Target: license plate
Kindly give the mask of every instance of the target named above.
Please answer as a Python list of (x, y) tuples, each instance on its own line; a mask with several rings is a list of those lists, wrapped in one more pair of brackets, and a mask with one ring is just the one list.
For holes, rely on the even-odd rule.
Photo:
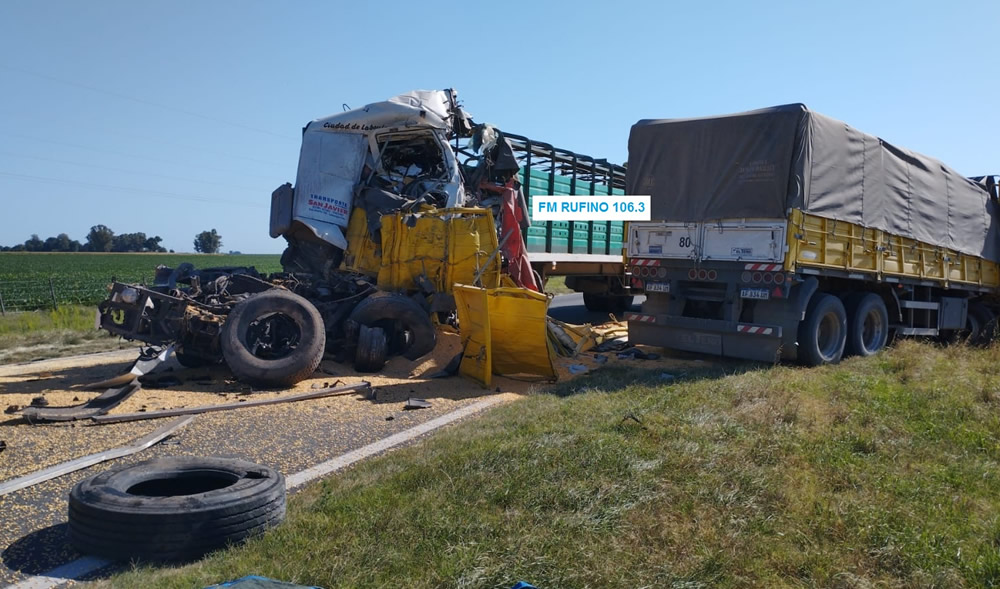
[(766, 300), (770, 298), (770, 291), (766, 288), (741, 288), (740, 297), (746, 299), (751, 299)]
[(670, 284), (668, 283), (648, 282), (645, 286), (645, 290), (648, 292), (659, 292), (670, 293)]

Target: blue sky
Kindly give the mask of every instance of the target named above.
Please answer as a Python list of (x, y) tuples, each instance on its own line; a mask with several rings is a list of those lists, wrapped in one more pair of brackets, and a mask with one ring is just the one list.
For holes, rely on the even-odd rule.
[(194, 234), (215, 227), (223, 237), (224, 250), (280, 253), (284, 242), (267, 237), (269, 193), (283, 182), (294, 181), (301, 128), (307, 121), (410, 90), (454, 87), (476, 120), (590, 155), (624, 162), (629, 126), (639, 119), (714, 115), (797, 101), (897, 144), (939, 158), (967, 176), (1000, 172), (1000, 46), (996, 34), (1000, 1), (691, 2), (522, 2), (484, 3), (422, 2), (102, 1), (7, 1), (0, 4), (0, 244), (14, 245), (37, 233), (43, 238), (62, 232), (82, 241), (91, 226), (102, 222), (116, 231), (161, 235), (167, 248), (190, 252)]

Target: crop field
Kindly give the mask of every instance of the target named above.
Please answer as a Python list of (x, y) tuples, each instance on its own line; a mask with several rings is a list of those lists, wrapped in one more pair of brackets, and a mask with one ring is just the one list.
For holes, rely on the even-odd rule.
[(200, 268), (220, 266), (252, 266), (262, 273), (280, 272), (279, 255), (273, 254), (192, 254), (148, 253), (16, 253), (0, 252), (0, 300), (5, 311), (20, 311), (50, 308), (55, 304), (96, 304), (104, 298), (108, 284), (115, 280), (130, 282), (151, 283), (157, 264), (174, 267), (184, 262), (189, 262)]

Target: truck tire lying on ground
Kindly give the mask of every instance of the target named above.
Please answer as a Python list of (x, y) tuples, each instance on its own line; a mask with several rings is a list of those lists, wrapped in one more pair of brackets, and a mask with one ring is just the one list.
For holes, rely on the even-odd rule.
[(260, 387), (288, 387), (310, 376), (320, 364), (325, 350), (326, 338), (324, 322), (318, 310), (306, 299), (288, 291), (275, 289), (259, 293), (235, 305), (222, 327), (220, 343), (226, 363), (240, 381)]
[(817, 292), (809, 302), (804, 320), (800, 322), (798, 332), (798, 357), (800, 362), (808, 366), (838, 363), (842, 359), (847, 337), (847, 315), (843, 304), (839, 298), (830, 294)]
[(195, 559), (210, 551), (247, 539), (281, 523), (285, 516), (285, 478), (274, 469), (239, 460), (195, 457), (164, 457), (114, 469), (81, 481), (71, 491), (69, 497), (69, 536), (71, 544), (81, 552), (110, 558), (155, 561), (174, 561)]
[(388, 342), (388, 355), (401, 355), (410, 360), (415, 360), (432, 351), (436, 344), (436, 331), (428, 313), (413, 299), (396, 293), (378, 292), (361, 301), (350, 314), (350, 319), (362, 326), (379, 327), (383, 329)]

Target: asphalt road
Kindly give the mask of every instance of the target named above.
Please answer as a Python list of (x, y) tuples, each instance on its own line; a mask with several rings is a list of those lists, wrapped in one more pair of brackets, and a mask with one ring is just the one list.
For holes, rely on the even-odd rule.
[[(549, 307), (549, 316), (564, 322), (578, 324), (587, 323), (598, 324), (608, 321), (608, 312), (590, 312), (584, 306), (582, 292), (555, 296)], [(639, 311), (640, 304), (645, 300), (645, 296), (636, 296), (631, 311)], [(624, 313), (616, 313), (617, 319), (622, 319)]]

